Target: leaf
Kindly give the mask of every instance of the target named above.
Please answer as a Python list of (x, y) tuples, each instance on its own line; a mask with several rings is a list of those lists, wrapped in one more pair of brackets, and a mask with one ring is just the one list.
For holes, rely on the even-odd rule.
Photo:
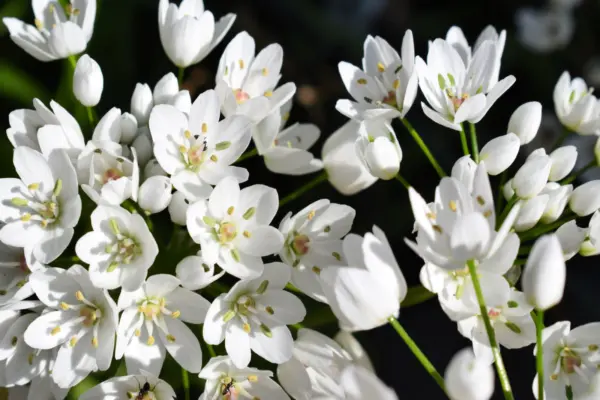
[(7, 62), (0, 60), (0, 82), (4, 83), (0, 87), (0, 96), (23, 103), (24, 104), (30, 105), (34, 98), (39, 98), (44, 101), (51, 97), (45, 87), (28, 74), (20, 70), (15, 66), (7, 63)]
[[(0, 20), (5, 17), (12, 17), (21, 19), (25, 16), (29, 6), (29, 2), (21, 0), (13, 0), (5, 4), (0, 10)], [(0, 24), (0, 37), (4, 36), (8, 34), (8, 30), (4, 24)]]

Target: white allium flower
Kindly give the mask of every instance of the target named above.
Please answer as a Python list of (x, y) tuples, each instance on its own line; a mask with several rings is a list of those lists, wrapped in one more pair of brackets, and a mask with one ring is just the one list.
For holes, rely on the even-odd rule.
[(212, 185), (216, 185), (224, 177), (234, 177), (240, 182), (246, 181), (249, 175), (247, 170), (232, 165), (248, 146), (251, 137), (248, 119), (242, 116), (232, 116), (219, 122), (220, 115), (218, 97), (212, 89), (201, 94), (193, 103), (189, 118), (183, 113), (170, 105), (156, 106), (151, 113), (149, 125), (154, 145), (154, 154), (163, 169), (171, 175), (172, 183), (175, 188), (185, 194), (188, 199), (197, 198), (207, 198), (212, 190)]
[(569, 201), (569, 206), (572, 211), (579, 216), (586, 216), (591, 214), (600, 209), (600, 180), (594, 180), (585, 183), (575, 188), (571, 194)]
[(480, 161), (485, 164), (488, 174), (493, 176), (502, 173), (510, 167), (516, 159), (520, 148), (521, 143), (518, 136), (513, 133), (508, 133), (508, 134), (494, 138), (483, 146), (480, 152)]
[(560, 242), (557, 236), (553, 235), (545, 235), (537, 239), (529, 255), (522, 277), (522, 287), (529, 303), (533, 305), (540, 310), (546, 310), (558, 304), (562, 299), (566, 283), (566, 267)]
[(86, 54), (84, 54), (77, 62), (74, 72), (73, 81), (73, 91), (75, 96), (81, 104), (87, 107), (95, 107), (100, 101), (104, 85), (104, 79), (101, 68), (97, 62)]
[(359, 137), (356, 141), (356, 151), (359, 158), (363, 164), (372, 175), (384, 180), (393, 179), (399, 172), (403, 154), (395, 133), (389, 121), (382, 119), (376, 119), (374, 120), (367, 120), (362, 122), (359, 129)]
[(494, 372), (491, 366), (487, 363), (475, 357), (471, 349), (465, 348), (457, 353), (452, 359), (446, 369), (444, 378), (449, 397), (453, 400), (490, 400), (494, 392)]
[(93, 34), (96, 11), (96, 0), (73, 0), (64, 10), (58, 1), (44, 0), (39, 1), (33, 0), (32, 5), (35, 17), (35, 26), (27, 24), (15, 18), (3, 18), (3, 22), (9, 30), (11, 39), (20, 47), (33, 57), (44, 62), (62, 59), (78, 54), (84, 51)]
[(199, 375), (200, 378), (206, 380), (205, 389), (198, 400), (210, 400), (222, 398), (238, 399), (236, 398), (279, 400), (288, 400), (289, 397), (279, 385), (271, 379), (273, 375), (271, 371), (258, 369), (249, 367), (240, 368), (236, 367), (231, 358), (226, 356), (219, 356), (211, 358), (207, 365), (203, 368)]
[(194, 373), (200, 372), (202, 365), (202, 351), (197, 338), (185, 323), (198, 324), (203, 323), (210, 303), (201, 296), (180, 286), (181, 281), (172, 275), (158, 274), (150, 277), (140, 288), (133, 292), (121, 291), (118, 302), (119, 309), (123, 311), (118, 327), (115, 359), (125, 356), (128, 373), (142, 373), (146, 371), (158, 376), (162, 367), (167, 351), (182, 368)]
[(257, 278), (238, 281), (227, 293), (222, 294), (213, 301), (204, 321), (203, 336), (206, 343), (216, 345), (225, 340), (225, 348), (235, 366), (242, 368), (249, 364), (252, 351), (271, 363), (280, 364), (292, 358), (293, 340), (288, 326), (302, 321), (307, 313), (303, 304), (295, 295), (283, 290), (290, 277), (290, 271), (282, 263), (274, 262), (264, 266), (263, 274)]
[(514, 191), (514, 195), (522, 199), (530, 199), (538, 195), (544, 188), (548, 182), (552, 165), (552, 161), (542, 148), (540, 154), (531, 153), (527, 160), (519, 169), (512, 180), (510, 185)]
[(302, 175), (312, 173), (323, 169), (323, 164), (321, 160), (314, 158), (313, 154), (308, 151), (316, 142), (321, 134), (319, 128), (313, 124), (297, 123), (284, 129), (292, 104), (291, 99), (277, 111), (273, 112), (252, 128), (253, 139), (258, 153), (262, 155), (266, 166), (271, 172), (289, 175)]
[(566, 185), (561, 185), (555, 182), (549, 182), (540, 193), (543, 195), (548, 195), (548, 201), (542, 215), (541, 220), (544, 223), (551, 223), (556, 221), (562, 214), (567, 205), (568, 201), (573, 190), (573, 185), (570, 184)]
[(154, 176), (168, 176), (168, 174), (162, 168), (158, 162), (155, 158), (153, 158), (148, 161), (144, 167), (142, 176), (143, 175), (144, 179), (148, 179)]
[[(130, 109), (140, 128), (148, 125), (149, 118), (153, 107), (162, 104), (168, 104), (173, 106), (182, 112), (188, 114), (191, 107), (191, 98), (188, 90), (180, 90), (177, 78), (173, 73), (166, 73), (156, 84), (153, 91), (148, 84), (137, 83), (131, 98)], [(137, 132), (139, 137), (140, 131)]]
[(245, 31), (236, 35), (227, 46), (220, 60), (216, 78), (216, 91), (219, 97), (222, 112), (226, 117), (236, 114), (245, 115), (254, 122), (258, 122), (273, 111), (279, 108), (291, 99), (296, 90), (295, 84), (290, 82), (276, 88), (281, 77), (280, 73), (283, 61), (283, 48), (278, 44), (272, 44), (266, 47), (255, 56), (255, 40)]
[(122, 208), (114, 206), (98, 206), (91, 214), (92, 231), (85, 234), (78, 241), (75, 248), (77, 256), (84, 262), (89, 263), (90, 277), (95, 286), (106, 289), (114, 289), (122, 286), (124, 290), (133, 291), (139, 288), (146, 278), (148, 270), (152, 265), (158, 253), (158, 247), (143, 218), (137, 214), (133, 214)]
[(369, 330), (387, 323), (389, 318), (398, 316), (400, 309), (400, 304), (407, 294), (407, 287), (405, 279), (384, 233), (377, 226), (373, 226), (373, 233), (366, 233), (364, 238), (354, 234), (350, 234), (343, 239), (343, 252), (340, 258), (346, 266), (329, 266), (323, 269), (320, 274), (324, 295), (333, 312), (339, 320), (340, 328), (349, 331), (356, 331)]
[(30, 282), (38, 298), (48, 307), (48, 311), (33, 321), (28, 327), (24, 335), (25, 342), (32, 348), (46, 350), (58, 348), (56, 360), (52, 370), (52, 379), (60, 388), (69, 388), (83, 380), (88, 374), (97, 370), (108, 370), (112, 360), (117, 322), (117, 308), (107, 291), (94, 287), (86, 270), (78, 264), (67, 269), (51, 268), (34, 272), (30, 278)]
[(27, 147), (18, 147), (14, 152), (14, 166), (21, 179), (11, 178), (0, 179), (0, 219), (6, 224), (0, 230), (0, 240), (10, 246), (32, 248), (34, 258), (43, 263), (48, 263), (60, 256), (72, 239), (81, 211), (81, 199), (78, 193), (77, 178), (76, 173), (65, 152), (58, 150), (52, 152), (47, 159), (40, 153)]
[(285, 239), (284, 247), (279, 254), (281, 260), (291, 267), (291, 283), (307, 295), (320, 302), (326, 302), (321, 284), (320, 273), (323, 268), (335, 265), (344, 265), (342, 258), (342, 238), (350, 231), (356, 213), (354, 209), (345, 205), (332, 203), (324, 199), (314, 202), (294, 215), (290, 212), (281, 221), (279, 228)]
[(498, 73), (500, 66), (500, 58), (504, 42), (486, 38), (475, 47), (472, 59), (465, 55), (464, 45), (458, 45), (443, 39), (437, 39), (430, 43), (427, 59), (427, 63), (419, 57), (416, 58), (416, 69), (419, 76), (419, 85), (430, 107), (422, 103), (424, 113), (436, 123), (454, 130), (461, 130), (461, 123), (467, 121), (475, 123), (480, 121), (500, 96), (511, 87), (515, 80), (514, 76), (509, 76), (498, 82)]
[(364, 190), (376, 182), (377, 178), (370, 173), (356, 153), (356, 141), (359, 137), (359, 123), (350, 120), (329, 136), (325, 142), (322, 149), (322, 158), (329, 182), (336, 190), (345, 195), (352, 195)]
[(22, 302), (33, 294), (33, 290), (29, 282), (29, 276), (34, 271), (43, 269), (46, 267), (37, 261), (33, 256), (31, 248), (19, 248), (6, 245), (0, 241), (0, 306), (9, 305), (15, 305)]
[(340, 382), (343, 395), (338, 398), (341, 400), (359, 400), (368, 399), (391, 400), (399, 400), (393, 389), (384, 384), (373, 372), (357, 365), (350, 365), (345, 368), (341, 375)]
[(139, 188), (137, 197), (137, 201), (142, 210), (147, 214), (156, 214), (166, 209), (170, 204), (172, 197), (172, 187), (170, 179), (169, 177), (157, 175), (159, 176), (152, 176), (144, 181)]
[(398, 117), (403, 118), (409, 111), (416, 97), (418, 86), (417, 74), (414, 68), (415, 59), (413, 34), (411, 30), (407, 30), (402, 41), (401, 57), (382, 37), (368, 35), (364, 45), (364, 53), (362, 70), (347, 62), (340, 62), (338, 66), (342, 80), (353, 100), (337, 100), (336, 109), (347, 117), (361, 121), (367, 119), (379, 118), (392, 119)]
[(278, 209), (278, 195), (275, 189), (262, 185), (254, 185), (241, 189), (235, 178), (227, 177), (220, 181), (214, 189), (209, 199), (196, 202), (189, 207), (187, 213), (187, 228), (193, 240), (201, 245), (204, 259), (210, 264), (216, 263), (227, 272), (241, 279), (254, 278), (260, 275), (263, 269), (262, 257), (277, 253), (281, 250), (284, 240), (283, 236), (276, 228), (269, 226)]
[[(534, 307), (528, 303), (525, 294), (514, 290), (506, 290), (502, 287), (496, 288), (487, 284), (484, 293), (488, 316), (495, 333), (498, 344), (510, 349), (525, 347), (536, 341), (536, 331), (535, 324), (530, 314)], [(459, 333), (473, 341), (473, 350), (477, 359), (490, 365), (494, 362), (494, 358), (478, 303), (473, 297), (463, 303), (464, 308), (447, 312), (452, 320), (457, 321)]]
[(153, 106), (154, 107), (152, 90), (148, 84), (137, 83), (134, 90), (130, 103), (130, 108), (132, 115), (136, 118), (138, 126), (142, 126), (147, 125)]
[[(542, 332), (542, 343), (544, 366), (544, 394), (547, 399), (567, 399), (567, 391), (571, 392), (574, 399), (585, 398), (589, 391), (595, 389), (591, 384), (597, 374), (598, 353), (600, 344), (600, 323), (592, 323), (583, 325), (571, 330), (571, 324), (567, 321), (562, 321), (545, 328)], [(537, 400), (538, 382), (537, 374), (532, 385), (534, 395)], [(533, 352), (537, 354), (537, 345)]]
[(342, 330), (340, 330), (333, 338), (343, 349), (349, 353), (354, 363), (363, 367), (368, 370), (375, 371), (375, 370), (371, 361), (368, 354), (361, 344), (355, 337), (352, 333)]
[(133, 399), (150, 400), (172, 400), (177, 397), (172, 387), (165, 381), (147, 373), (139, 375), (131, 375), (115, 377), (107, 380), (97, 385), (83, 393), (78, 400), (103, 400), (107, 399), (116, 400), (129, 400)]
[(548, 204), (550, 197), (546, 194), (540, 194), (532, 198), (524, 200), (519, 200), (521, 208), (518, 216), (513, 225), (516, 232), (524, 232), (534, 227), (540, 220)]
[(546, 53), (564, 49), (571, 41), (575, 28), (575, 21), (572, 13), (560, 9), (544, 8), (537, 9), (526, 7), (517, 10), (515, 14), (515, 23), (517, 26), (517, 35), (518, 39), (523, 45), (529, 49), (539, 53)]
[(575, 221), (569, 221), (561, 226), (555, 233), (559, 241), (566, 262), (578, 253), (583, 256), (600, 254), (600, 249), (596, 249), (590, 242), (592, 240), (586, 240), (589, 230), (591, 238), (591, 229), (582, 228), (578, 227)]
[(132, 143), (135, 138), (138, 128), (138, 122), (136, 118), (133, 114), (125, 112), (121, 116), (120, 123), (121, 137), (119, 141), (123, 143), (128, 145)]
[(575, 166), (578, 154), (577, 147), (572, 145), (557, 148), (549, 154), (552, 165), (549, 176), (549, 181), (559, 181), (567, 177), (571, 172)]
[(178, 225), (185, 226), (187, 222), (186, 220), (187, 216), (187, 210), (189, 207), (191, 201), (187, 200), (185, 194), (179, 191), (175, 191), (172, 196), (171, 202), (168, 207), (168, 211), (172, 222)]
[(27, 313), (15, 320), (9, 319), (12, 323), (3, 337), (0, 347), (0, 359), (6, 363), (3, 386), (22, 385), (30, 383), (30, 390), (27, 398), (32, 400), (47, 398), (51, 395), (53, 399), (63, 399), (69, 390), (60, 388), (52, 380), (51, 372), (55, 362), (56, 350), (40, 350), (31, 348), (24, 340), (24, 334), (29, 325), (40, 315), (36, 313)]
[(188, 256), (182, 259), (176, 266), (176, 275), (180, 280), (183, 287), (190, 290), (197, 290), (202, 289), (208, 286), (212, 283), (220, 278), (226, 273), (223, 269), (219, 274), (215, 274), (215, 264), (210, 264), (206, 262), (202, 256), (202, 251), (198, 251), (197, 255)]
[(204, 8), (204, 0), (183, 0), (179, 6), (166, 0), (159, 0), (159, 28), (161, 41), (166, 54), (175, 65), (181, 68), (185, 68), (201, 61), (218, 45), (230, 29), (236, 18), (236, 14), (228, 14), (215, 23), (213, 14)]
[(554, 89), (553, 97), (556, 115), (562, 124), (568, 129), (581, 135), (595, 135), (600, 129), (600, 104), (598, 99), (592, 93), (594, 88), (588, 88), (584, 80), (578, 77), (571, 80), (570, 75), (566, 70), (560, 77)]
[(509, 120), (507, 132), (516, 134), (520, 140), (521, 146), (529, 143), (536, 137), (542, 122), (542, 105), (538, 102), (529, 102), (521, 105), (514, 111)]

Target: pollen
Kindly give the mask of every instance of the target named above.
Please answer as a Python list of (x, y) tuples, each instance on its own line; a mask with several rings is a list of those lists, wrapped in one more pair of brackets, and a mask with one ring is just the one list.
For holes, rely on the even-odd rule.
[(70, 307), (67, 303), (63, 302), (60, 303), (60, 308), (63, 310), (68, 310)]
[(73, 347), (77, 344), (77, 339), (76, 337), (72, 337), (69, 342), (69, 344), (72, 348)]
[(175, 319), (180, 317), (181, 313), (179, 310), (174, 311), (171, 315), (171, 317)]
[(268, 74), (268, 70), (267, 68), (263, 68), (262, 70), (262, 74), (263, 76), (267, 76)]
[(251, 332), (251, 326), (247, 323), (246, 322), (243, 326), (243, 328), (244, 332), (249, 333)]
[(34, 191), (39, 189), (40, 184), (38, 183), (32, 183), (27, 186), (30, 191)]
[(477, 196), (476, 199), (479, 205), (481, 205), (481, 206), (485, 205), (485, 201), (482, 196)]
[(332, 255), (335, 259), (336, 257), (336, 260), (341, 261), (341, 255), (337, 252), (333, 252)]
[(138, 337), (141, 335), (141, 331), (138, 329), (137, 328), (134, 332), (134, 334), (137, 338)]
[(270, 90), (265, 92), (264, 91), (264, 96), (267, 97), (271, 97), (273, 94), (274, 93)]
[(449, 206), (452, 211), (455, 212), (457, 211), (457, 205), (455, 201), (453, 200), (452, 200), (449, 202)]
[(207, 133), (208, 129), (208, 127), (206, 123), (202, 123), (201, 129), (202, 133)]
[(393, 87), (394, 89), (398, 89), (398, 88), (400, 85), (400, 81), (397, 79), (393, 81)]
[(251, 237), (251, 233), (248, 231), (244, 231), (243, 234), (244, 237), (249, 238)]
[(245, 63), (244, 65), (244, 60), (240, 59), (238, 61), (239, 67), (240, 69), (244, 69)]
[(40, 30), (44, 28), (44, 25), (42, 21), (38, 19), (35, 19), (34, 22), (36, 27)]
[(379, 62), (378, 61), (377, 68), (379, 72), (384, 72), (385, 70), (385, 65), (384, 67), (383, 63)]
[(232, 215), (235, 209), (233, 206), (230, 206), (227, 210), (227, 214), (230, 215)]
[(31, 214), (27, 213), (26, 213), (22, 215), (20, 219), (22, 222), (26, 222), (30, 221), (31, 217)]
[(553, 374), (551, 375), (550, 376), (550, 380), (556, 381), (558, 379), (558, 375), (557, 374)]
[(359, 78), (357, 81), (358, 84), (363, 85), (367, 84), (367, 80), (363, 78)]
[(426, 214), (426, 217), (431, 220), (434, 220), (436, 217), (435, 213), (432, 213), (430, 212)]
[(53, 336), (57, 334), (61, 331), (61, 329), (58, 325), (57, 327), (53, 328), (50, 333), (51, 333), (52, 337)]
[(94, 348), (98, 348), (99, 345), (97, 337), (93, 337), (91, 341), (91, 343)]
[(268, 314), (272, 315), (274, 314), (274, 310), (271, 306), (267, 306), (265, 309)]
[(321, 271), (321, 267), (320, 269), (318, 266), (314, 266), (313, 265), (312, 270), (315, 274), (319, 275)]
[(147, 345), (151, 346), (152, 345), (155, 343), (155, 339), (151, 334), (148, 338), (147, 343)]
[(174, 343), (176, 340), (176, 339), (173, 335), (169, 334), (167, 336), (166, 334), (166, 338), (170, 343)]
[(190, 139), (192, 137), (192, 133), (188, 130), (187, 129), (184, 133), (184, 136), (188, 139)]
[(211, 154), (210, 160), (214, 162), (217, 162), (218, 160), (217, 156), (213, 154), (212, 156)]
[(33, 364), (33, 362), (35, 355), (34, 353), (30, 353), (28, 356), (28, 364), (31, 365)]
[(80, 291), (76, 291), (75, 296), (78, 301), (83, 301), (84, 299), (83, 293)]
[(488, 218), (489, 217), (492, 215), (492, 210), (488, 209), (490, 210), (488, 210), (483, 213), (484, 217)]
[(432, 226), (435, 231), (439, 233), (443, 233), (443, 232), (442, 228), (438, 225), (434, 225)]
[(312, 211), (310, 211), (307, 217), (308, 220), (312, 220), (314, 217), (316, 213), (313, 209)]

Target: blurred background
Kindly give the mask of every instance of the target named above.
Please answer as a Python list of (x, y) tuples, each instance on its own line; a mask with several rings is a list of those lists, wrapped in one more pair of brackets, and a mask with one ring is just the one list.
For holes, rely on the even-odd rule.
[[(290, 122), (312, 122), (322, 130), (321, 140), (312, 150), (318, 155), (324, 139), (347, 120), (333, 108), (337, 99), (348, 97), (337, 72), (337, 63), (344, 60), (360, 66), (364, 39), (367, 34), (380, 35), (399, 51), (405, 29), (413, 29), (417, 55), (426, 56), (428, 40), (444, 36), (452, 25), (460, 25), (471, 45), (487, 24), (508, 30), (500, 77), (512, 74), (517, 78), (516, 84), (501, 98), (477, 127), (481, 147), (491, 138), (505, 133), (510, 115), (523, 102), (539, 100), (547, 112), (542, 129), (533, 143), (519, 155), (522, 159), (532, 148), (552, 144), (562, 129), (553, 116), (552, 91), (562, 71), (586, 78), (589, 85), (600, 85), (600, 23), (600, 2), (596, 0), (558, 0), (553, 3), (516, 0), (412, 0), (205, 0), (205, 5), (217, 18), (228, 12), (237, 13), (237, 20), (223, 43), (202, 63), (186, 70), (185, 88), (195, 95), (214, 86), (214, 76), (220, 55), (228, 41), (238, 32), (246, 30), (256, 39), (257, 50), (273, 42), (281, 43), (285, 52), (282, 82), (293, 81), (298, 87)], [(114, 106), (128, 112), (131, 95), (137, 82), (149, 83), (151, 87), (167, 72), (177, 72), (163, 52), (158, 35), (157, 16), (158, 0), (98, 0), (99, 6), (94, 35), (87, 51), (102, 67), (105, 79), (105, 90), (97, 112), (101, 115)], [(386, 232), (409, 284), (416, 285), (422, 262), (403, 244), (403, 238), (411, 235), (413, 219), (406, 191), (398, 181), (378, 182), (367, 191), (351, 197), (341, 196), (325, 183), (281, 209), (277, 222), (288, 211), (296, 211), (320, 197), (347, 204), (358, 210), (353, 231), (362, 235), (375, 223)], [(15, 109), (32, 107), (31, 100), (36, 96), (45, 102), (55, 99), (69, 110), (74, 110), (74, 103), (64, 77), (66, 62), (40, 63), (11, 42), (4, 26), (0, 26), (0, 132), (8, 128), (8, 113)], [(402, 399), (443, 399), (441, 392), (390, 326), (356, 335), (370, 355), (379, 376), (397, 391)], [(420, 305), (401, 310), (400, 321), (439, 370), (443, 371), (453, 354), (471, 343), (461, 336), (434, 299)], [(568, 318), (574, 326), (600, 319), (598, 288), (600, 273), (597, 259), (577, 256), (569, 263), (567, 287), (564, 302), (547, 314), (547, 324)], [(458, 134), (433, 123), (422, 114), (419, 96), (407, 117), (424, 139), (447, 172), (461, 154)], [(439, 178), (399, 123), (394, 127), (404, 152), (401, 174), (427, 198), (431, 199)], [(517, 399), (532, 398), (531, 386), (534, 375), (533, 345), (523, 350), (503, 352)], [(312, 178), (306, 177), (292, 178), (268, 172), (259, 158), (243, 162), (251, 173), (250, 182), (266, 184), (278, 188), (281, 198)], [(0, 0), (0, 16), (15, 16), (31, 23), (33, 17), (29, 0)], [(2, 176), (12, 176), (12, 147), (4, 135), (0, 135), (0, 169)], [(594, 138), (569, 138), (580, 147), (580, 165), (586, 164), (592, 157)], [(326, 333), (335, 333), (336, 326), (324, 326)]]

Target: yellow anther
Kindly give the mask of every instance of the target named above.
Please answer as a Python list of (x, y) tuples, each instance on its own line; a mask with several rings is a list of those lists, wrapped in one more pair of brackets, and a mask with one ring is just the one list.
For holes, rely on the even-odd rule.
[(271, 306), (267, 306), (265, 309), (268, 314), (272, 315), (274, 314), (274, 310)]
[(550, 376), (550, 380), (556, 381), (558, 379), (558, 375), (557, 374), (553, 374), (551, 375)]
[(134, 334), (137, 338), (138, 337), (141, 335), (141, 331), (138, 329), (137, 328), (134, 332)]
[(73, 347), (75, 346), (77, 342), (77, 338), (76, 337), (72, 337), (69, 342), (69, 344), (72, 348)]
[(46, 220), (42, 220), (40, 223), (40, 224), (42, 228), (46, 228), (48, 225), (48, 221)]
[(246, 322), (243, 326), (243, 328), (244, 332), (249, 333), (251, 332), (251, 326), (247, 323)]
[(442, 228), (438, 225), (433, 225), (432, 227), (436, 232), (441, 233), (443, 232)]
[(271, 97), (273, 93), (270, 89), (269, 91), (264, 92), (264, 96), (267, 97)]
[(201, 129), (202, 133), (207, 133), (208, 127), (206, 123), (202, 123)]
[(250, 382), (254, 383), (258, 381), (258, 379), (257, 375), (249, 375), (247, 378), (249, 382)]
[(242, 69), (244, 68), (244, 60), (240, 59), (238, 60), (239, 68)]
[(243, 234), (244, 237), (249, 238), (251, 237), (251, 233), (248, 231), (244, 231)]
[(380, 61), (377, 65), (377, 68), (379, 72), (383, 72), (385, 71), (385, 67)]
[(192, 137), (192, 133), (188, 130), (187, 129), (184, 133), (184, 136), (188, 139), (190, 139)]
[(80, 291), (76, 291), (75, 296), (78, 301), (83, 301), (84, 299), (83, 293)]
[(436, 217), (435, 213), (432, 213), (430, 212), (426, 214), (426, 217), (430, 219), (431, 220), (435, 219)]
[(174, 343), (176, 340), (176, 339), (173, 335), (169, 334), (167, 336), (166, 334), (166, 338), (170, 343)]
[(367, 80), (364, 78), (359, 78), (357, 81), (358, 84), (363, 85), (367, 84)]
[(149, 336), (147, 341), (147, 345), (151, 345), (150, 346), (154, 344), (155, 342), (155, 338), (153, 336)]
[(455, 201), (453, 200), (452, 200), (449, 202), (449, 206), (452, 211), (455, 212), (457, 211), (457, 205)]
[(44, 25), (42, 21), (38, 19), (35, 19), (34, 22), (36, 27), (40, 30), (44, 28)]
[(175, 318), (179, 318), (181, 314), (182, 313), (178, 310), (174, 311), (171, 315), (171, 317), (175, 319)]
[(210, 160), (214, 162), (217, 162), (218, 160), (217, 156), (213, 154), (212, 156), (211, 154)]
[(484, 217), (488, 218), (489, 217), (492, 215), (492, 210), (488, 210), (483, 213)]
[(28, 222), (31, 218), (31, 214), (27, 213), (26, 213), (22, 215), (20, 219), (24, 222)]
[(234, 211), (235, 210), (233, 206), (229, 206), (231, 207), (228, 207), (227, 212), (228, 215), (232, 215)]
[(394, 89), (398, 89), (399, 85), (400, 85), (400, 81), (397, 79), (393, 81), (393, 87)]
[(67, 303), (63, 302), (60, 303), (60, 308), (63, 310), (68, 310), (70, 307)]
[(39, 183), (32, 183), (27, 186), (29, 190), (33, 191), (38, 190), (38, 189), (40, 185)]
[(94, 348), (98, 348), (98, 346), (99, 346), (97, 337), (93, 337), (91, 341), (92, 345)]
[(262, 74), (263, 76), (267, 76), (268, 74), (268, 70), (267, 68), (263, 68), (262, 70)]
[(315, 266), (313, 266), (312, 269), (313, 272), (318, 275), (320, 274), (321, 270), (319, 267)]
[(185, 153), (187, 152), (187, 148), (185, 146), (181, 145), (180, 147), (179, 145), (179, 152), (181, 153)]
[(312, 211), (309, 212), (308, 217), (307, 215), (308, 220), (312, 220), (314, 217), (316, 213), (313, 209)]
[(61, 330), (62, 329), (58, 326), (54, 328), (53, 328), (50, 333), (54, 336), (54, 335), (58, 334)]
[(28, 362), (30, 366), (31, 364), (32, 366), (33, 362), (35, 355), (34, 353), (30, 353), (28, 356)]

